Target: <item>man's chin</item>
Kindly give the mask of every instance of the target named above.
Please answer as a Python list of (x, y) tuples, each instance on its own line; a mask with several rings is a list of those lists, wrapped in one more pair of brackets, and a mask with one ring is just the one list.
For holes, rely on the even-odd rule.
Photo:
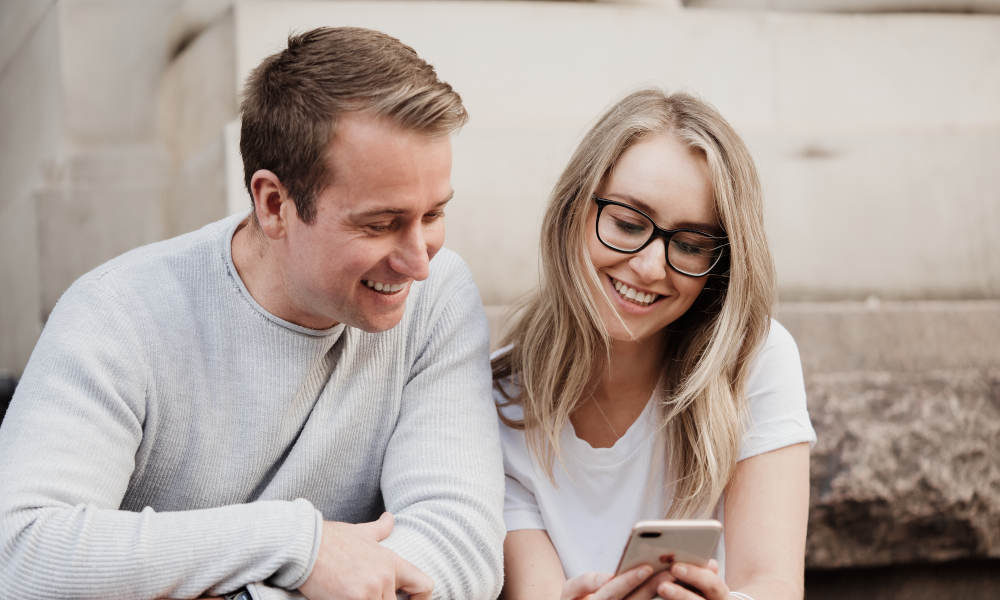
[(378, 333), (392, 329), (400, 323), (404, 312), (400, 310), (398, 314), (384, 315), (374, 316), (376, 317), (359, 318), (357, 323), (350, 325), (369, 333)]

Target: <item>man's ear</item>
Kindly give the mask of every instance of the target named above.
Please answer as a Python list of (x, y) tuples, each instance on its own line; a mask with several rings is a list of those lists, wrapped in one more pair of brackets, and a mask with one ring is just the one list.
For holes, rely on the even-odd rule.
[(253, 174), (251, 180), (251, 188), (254, 200), (254, 211), (261, 230), (267, 238), (276, 239), (284, 237), (288, 219), (297, 217), (297, 212), (294, 203), (287, 190), (278, 177), (272, 171), (261, 169)]

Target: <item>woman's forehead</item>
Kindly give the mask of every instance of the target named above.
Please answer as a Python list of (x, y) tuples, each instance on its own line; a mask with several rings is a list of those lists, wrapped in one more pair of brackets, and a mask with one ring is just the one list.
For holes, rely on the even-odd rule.
[(634, 144), (623, 153), (599, 190), (603, 196), (629, 204), (647, 213), (661, 226), (666, 227), (681, 222), (713, 223), (717, 221), (713, 191), (708, 166), (703, 154), (691, 148), (671, 133), (657, 133), (645, 137)]

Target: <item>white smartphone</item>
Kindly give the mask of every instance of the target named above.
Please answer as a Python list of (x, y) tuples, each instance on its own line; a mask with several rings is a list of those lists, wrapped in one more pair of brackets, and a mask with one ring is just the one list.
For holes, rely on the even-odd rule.
[(616, 575), (646, 563), (653, 567), (655, 572), (667, 569), (675, 562), (685, 562), (704, 567), (713, 556), (722, 531), (722, 524), (716, 520), (653, 520), (638, 522), (633, 528), (618, 565)]

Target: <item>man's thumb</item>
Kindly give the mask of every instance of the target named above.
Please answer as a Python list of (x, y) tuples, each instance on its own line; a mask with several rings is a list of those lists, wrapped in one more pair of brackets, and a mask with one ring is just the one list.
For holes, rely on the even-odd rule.
[(368, 527), (370, 532), (375, 538), (375, 542), (380, 542), (389, 536), (394, 526), (394, 518), (392, 514), (388, 512), (383, 512), (378, 520), (366, 524)]

